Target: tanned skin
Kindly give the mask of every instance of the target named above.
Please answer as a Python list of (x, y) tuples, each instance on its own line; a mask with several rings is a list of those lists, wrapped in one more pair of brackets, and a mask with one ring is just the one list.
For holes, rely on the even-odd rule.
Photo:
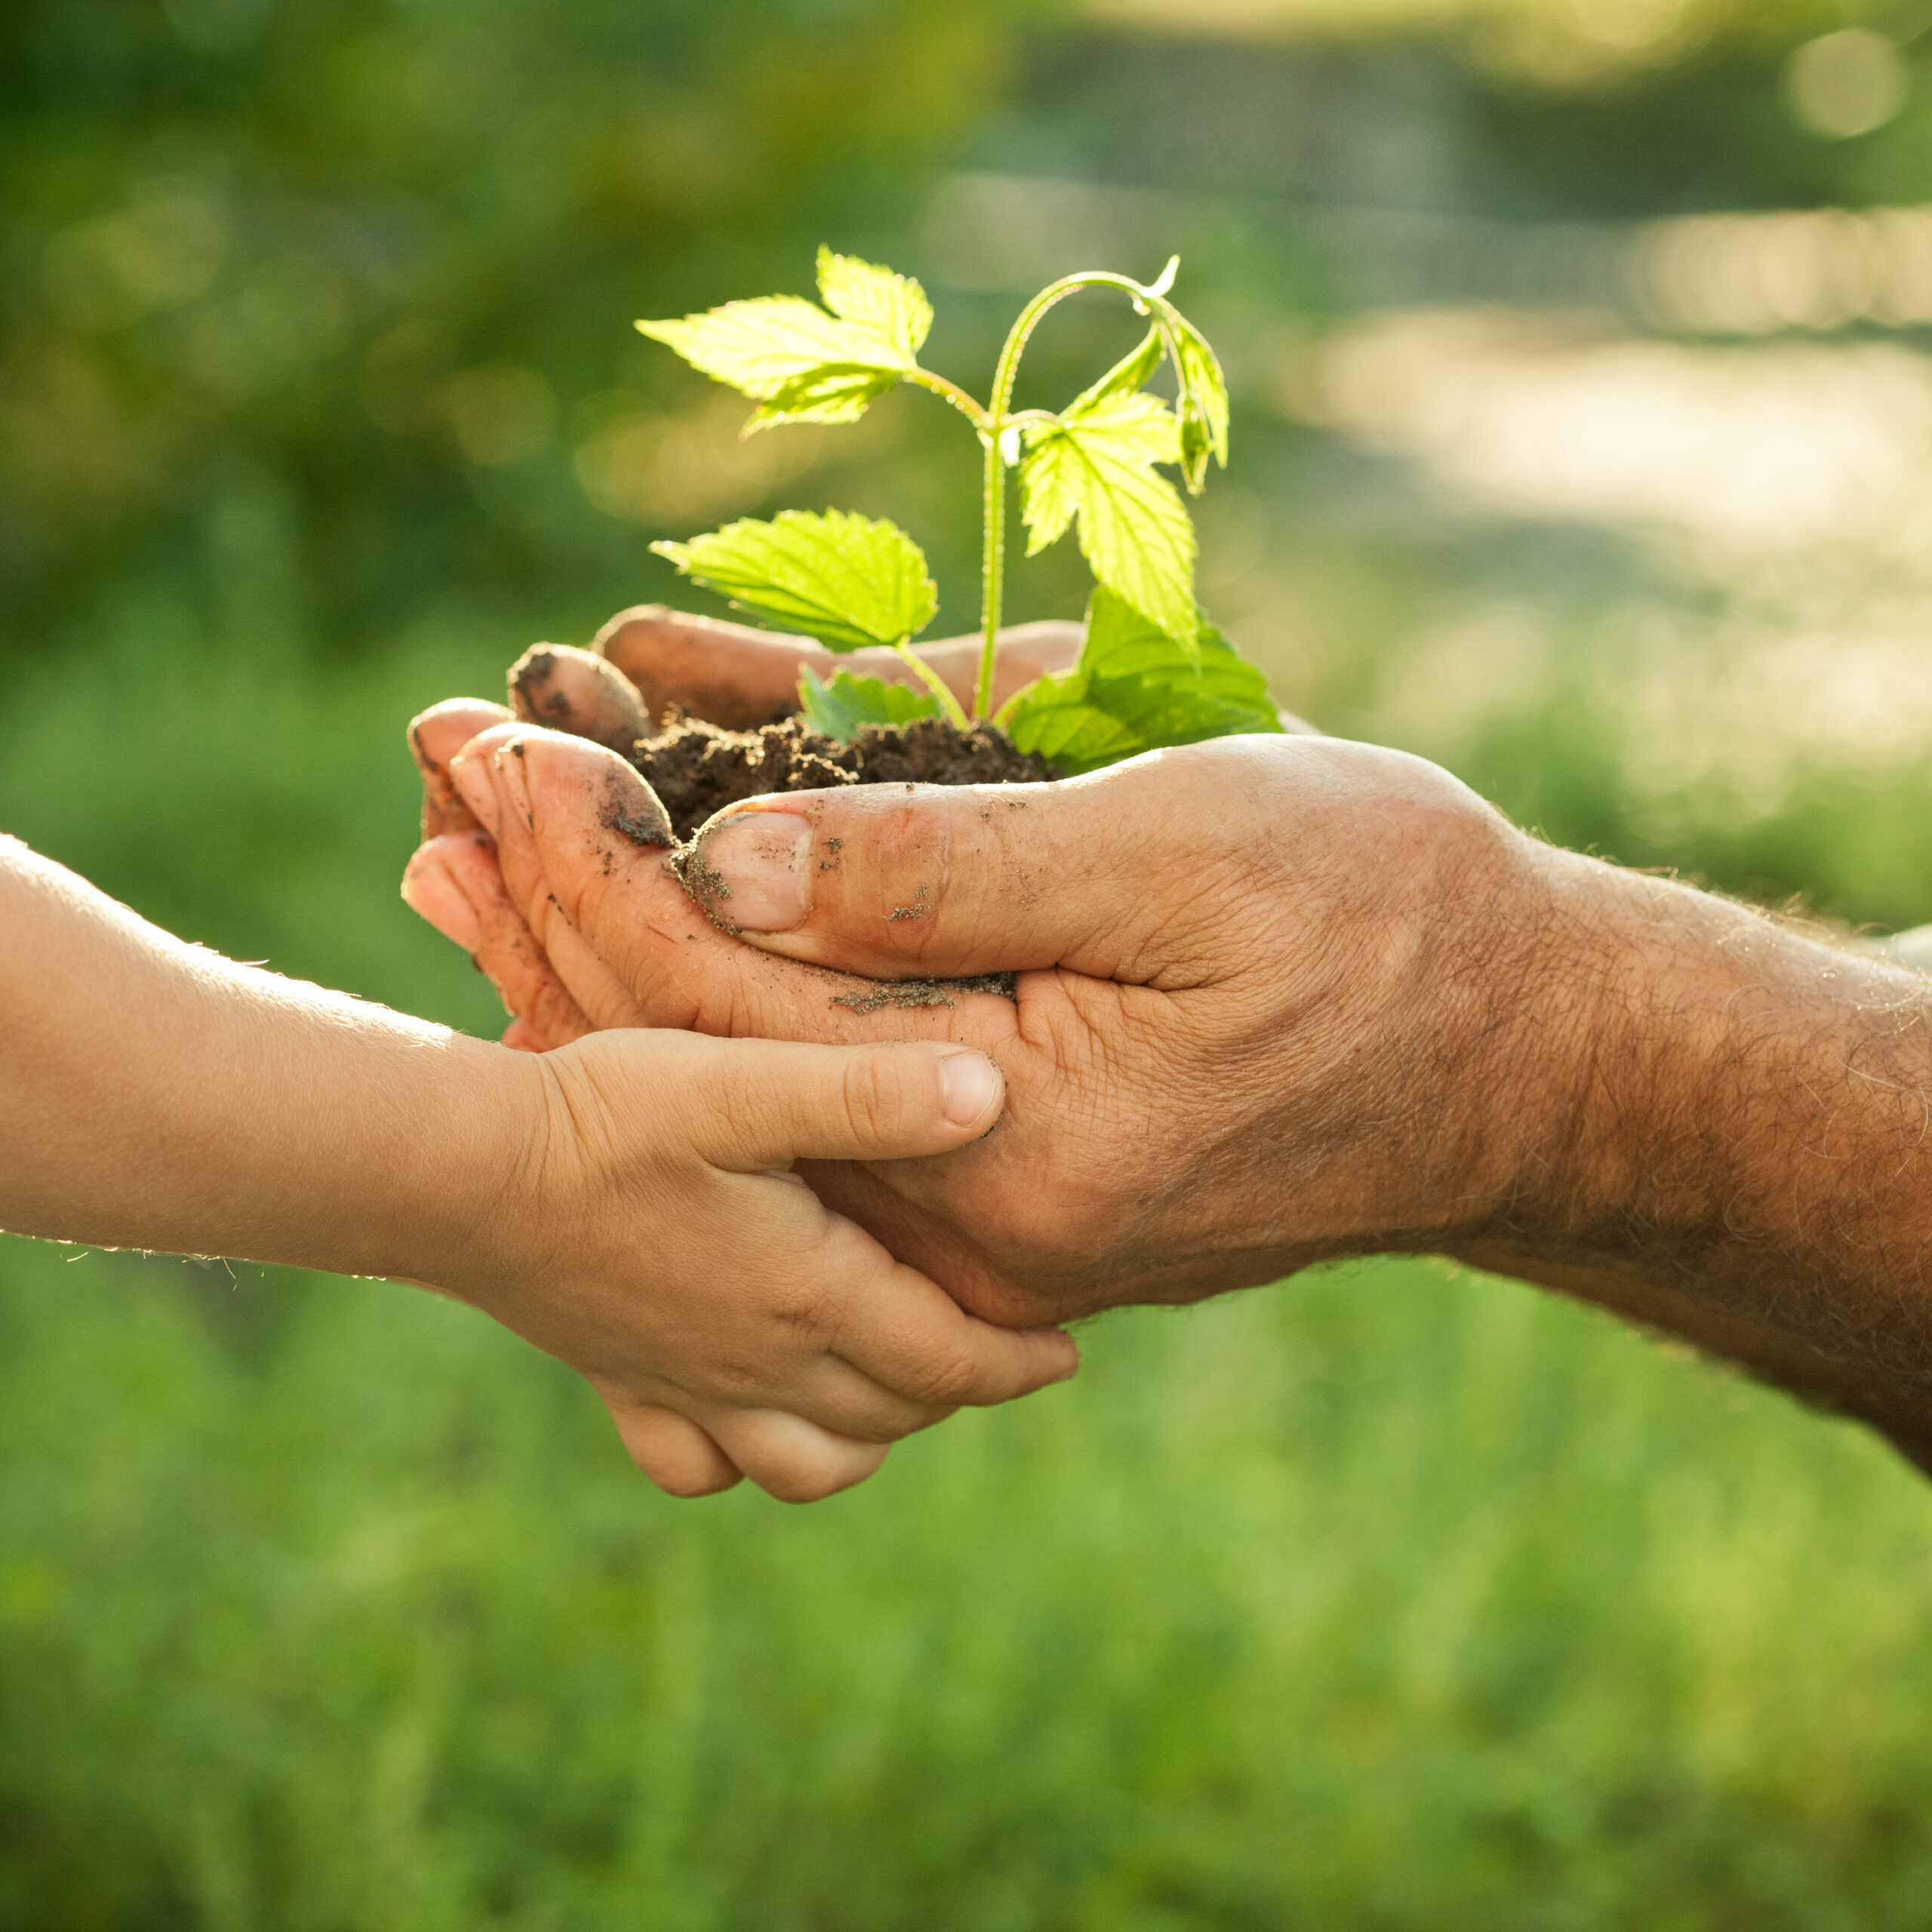
[(473, 1303), (589, 1379), (638, 1464), (668, 1491), (696, 1495), (749, 1477), (786, 1500), (810, 1500), (869, 1475), (894, 1439), (968, 1401), (1004, 1400), (1072, 1372), (1074, 1347), (1060, 1334), (1018, 1336), (975, 1321), (783, 1172), (795, 1156), (839, 1149), (929, 1155), (986, 1131), (1000, 1109), (998, 1075), (977, 1056), (877, 1045), (866, 1054), (669, 1034), (605, 1033), (538, 1060), (185, 945), (12, 839), (0, 841), (0, 1228), (93, 1244), (233, 1256), (413, 1280)]
[[(1121, 1302), (1192, 1300), (1343, 1254), (1432, 1251), (1558, 1290), (1682, 1337), (1804, 1397), (1873, 1423), (1921, 1465), (1932, 1460), (1932, 1106), (1927, 980), (1694, 889), (1554, 849), (1524, 835), (1436, 767), (1380, 748), (1311, 737), (1236, 739), (1160, 753), (1060, 786), (795, 793), (737, 806), (704, 829), (686, 872), (707, 888), (695, 904), (663, 862), (611, 832), (614, 798), (648, 810), (648, 792), (614, 755), (573, 736), (502, 724), (465, 743), (478, 715), (454, 708), (421, 721), (416, 744), (445, 806), (406, 889), (439, 924), (435, 900), (485, 908), (463, 931), (536, 1047), (598, 1027), (653, 1025), (826, 1041), (923, 1036), (979, 1045), (1006, 1074), (1007, 1110), (995, 1134), (947, 1161), (826, 1164), (806, 1170), (816, 1190), (980, 1315), (1004, 1321), (1057, 1321)], [(1016, 998), (937, 989), (943, 1004), (866, 1009), (868, 980), (935, 978), (1014, 971)]]

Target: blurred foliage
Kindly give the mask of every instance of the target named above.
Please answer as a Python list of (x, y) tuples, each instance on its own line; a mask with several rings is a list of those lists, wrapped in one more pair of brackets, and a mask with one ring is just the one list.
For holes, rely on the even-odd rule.
[[(808, 281), (820, 239), (922, 275), (936, 297), (934, 365), (979, 383), (1033, 250), (1151, 274), (1170, 248), (1237, 385), (1233, 463), (1202, 503), (1209, 605), (1311, 717), (1432, 755), (1553, 838), (1901, 925), (1932, 915), (1932, 758), (1906, 737), (1869, 755), (1749, 696), (1770, 585), (1706, 568), (1690, 535), (1548, 502), (1458, 496), (1416, 450), (1364, 447), (1309, 400), (1323, 346), (1353, 325), (1340, 234), (1458, 270), (1491, 229), (1709, 210), (1931, 200), (1927, 41), (1914, 15), (1794, 1), (1651, 9), (1668, 32), (1592, 37), (1628, 6), (1111, 5), (1111, 23), (1023, 0), (15, 0), (0, 35), (0, 823), (189, 937), (482, 1032), (501, 1024), (490, 989), (395, 897), (414, 823), (403, 720), (452, 689), (488, 691), (533, 635), (583, 638), (615, 605), (674, 589), (646, 541), (792, 502), (892, 515), (928, 548), (952, 618), (972, 609), (977, 466), (936, 403), (890, 398), (857, 429), (736, 438), (743, 408), (636, 339), (630, 321)], [(1076, 1384), (901, 1447), (883, 1478), (823, 1509), (666, 1503), (632, 1476), (586, 1391), (481, 1319), (402, 1289), (0, 1242), (0, 1925), (9, 1928), (1897, 1928), (1932, 1918), (1922, 1700), (1930, 1694), (1924, 1488), (1874, 1441), (1551, 1300), (1415, 1263), (1364, 1265), (1207, 1309), (1098, 1324)], [(1856, 140), (1807, 134), (1786, 97), (1791, 50), (1856, 19), (1898, 34), (1913, 82), (1903, 112)], [(1134, 334), (1131, 316), (1072, 304), (1039, 338), (1022, 401), (1060, 400)], [(1915, 638), (1909, 547), (1836, 561), (1852, 617)], [(1016, 574), (1016, 616), (1077, 611), (1082, 574), (1049, 556)], [(1696, 681), (1698, 635), (1727, 627), (1732, 679)], [(1675, 751), (1750, 738), (1760, 777)], [(1826, 622), (1809, 640), (1820, 698), (1843, 651)], [(1241, 14), (1254, 38), (1177, 31)]]
[(1139, 1312), (1091, 1328), (1076, 1383), (907, 1443), (863, 1490), (799, 1512), (743, 1492), (694, 1507), (654, 1496), (622, 1463), (597, 1404), (573, 1379), (468, 1312), (385, 1287), (38, 1251), (8, 1255), (0, 1315), (0, 1919), (7, 1927), (705, 1928), (705, 1931), (1232, 1932), (1306, 1923), (1337, 1932), (1653, 1932), (1657, 1927), (1916, 1932), (1932, 1912), (1922, 1715), (1932, 1687), (1924, 1485), (1878, 1445), (1529, 1291), (1411, 1263), (1376, 1264), (1187, 1313)]
[(801, 0), (785, 7), (723, 0), (588, 0), (543, 8), (503, 0), (22, 0), (0, 14), (0, 662), (79, 632), (106, 597), (182, 577), (208, 595), (225, 506), (270, 493), (290, 526), (289, 618), (334, 652), (368, 645), (438, 600), (540, 603), (583, 629), (635, 592), (641, 546), (623, 525), (586, 512), (571, 452), (600, 418), (647, 417), (660, 373), (629, 325), (808, 270), (820, 234), (863, 241), (901, 212), (927, 169), (970, 128), (1005, 67), (1010, 28), (1029, 0), (931, 8), (912, 0)]

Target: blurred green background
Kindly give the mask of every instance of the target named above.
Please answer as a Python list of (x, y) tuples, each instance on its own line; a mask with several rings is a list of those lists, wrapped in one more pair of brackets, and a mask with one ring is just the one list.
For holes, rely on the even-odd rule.
[[(891, 398), (859, 429), (735, 438), (742, 408), (632, 333), (631, 318), (808, 285), (820, 239), (921, 275), (939, 306), (931, 359), (976, 388), (1017, 300), (1066, 268), (1183, 263), (1180, 297), (1224, 350), (1237, 395), (1234, 461), (1201, 514), (1208, 603), (1312, 718), (1436, 758), (1552, 838), (1884, 928), (1932, 917), (1932, 5), (1792, 0), (12, 0), (0, 30), (0, 823), (189, 937), (483, 1032), (502, 1023), (488, 988), (395, 899), (414, 815), (401, 725), (439, 695), (485, 693), (534, 638), (580, 641), (619, 605), (677, 594), (647, 542), (790, 503), (891, 512), (928, 547), (956, 629), (973, 620), (975, 454), (930, 398)], [(1094, 1324), (1078, 1383), (909, 1442), (860, 1491), (797, 1513), (750, 1494), (678, 1506), (635, 1477), (585, 1389), (480, 1318), (395, 1287), (5, 1241), (0, 1257), (0, 1926), (26, 1928), (1920, 1928), (1932, 1922), (1932, 1509), (1924, 1485), (1871, 1440), (1577, 1308), (1427, 1263), (1361, 1263), (1207, 1308)], [(1028, 365), (1038, 401), (1062, 401), (1130, 327), (1100, 303), (1058, 313)], [(1076, 612), (1078, 571), (1057, 555), (1017, 573), (1017, 617)]]

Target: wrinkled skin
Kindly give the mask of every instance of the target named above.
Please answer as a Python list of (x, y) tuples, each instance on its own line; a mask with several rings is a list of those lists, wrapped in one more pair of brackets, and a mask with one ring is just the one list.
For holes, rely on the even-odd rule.
[[(1401, 755), (1313, 737), (1229, 740), (1156, 755), (1065, 785), (792, 795), (783, 823), (811, 822), (811, 929), (768, 938), (792, 958), (753, 950), (712, 922), (653, 847), (624, 833), (657, 811), (642, 780), (601, 746), (460, 704), (425, 715), (413, 732), (431, 798), (409, 896), (475, 953), (504, 992), (521, 1044), (558, 1044), (593, 1026), (656, 1025), (833, 1041), (928, 1036), (977, 1044), (998, 1061), (1008, 1081), (1008, 1112), (993, 1136), (946, 1161), (805, 1169), (816, 1190), (978, 1312), (1012, 1322), (1062, 1319), (1124, 1300), (1181, 1300), (1276, 1278), (1318, 1257), (1386, 1243), (1390, 1205), (1423, 1243), (1469, 1215), (1469, 1162), (1447, 1101), (1364, 1039), (1444, 1022), (1445, 985), (1458, 968), (1413, 916), (1415, 906), (1536, 893), (1518, 835), (1451, 779)], [(854, 1011), (872, 989), (824, 968), (832, 957), (881, 979), (1021, 968), (1015, 998), (955, 990), (941, 1004)], [(1479, 1032), (1497, 998), (1494, 983), (1471, 985), (1453, 1023)], [(698, 858), (715, 860), (756, 814), (715, 820)], [(1223, 800), (1238, 800), (1252, 838), (1230, 866)], [(851, 927), (854, 907), (874, 938), (860, 949), (825, 936)], [(1177, 815), (1177, 796), (1216, 801), (1211, 811)], [(714, 897), (709, 909), (732, 924), (742, 907)], [(1297, 1175), (1284, 1198), (1277, 1164), (1285, 1158)]]
[[(1180, 1301), (1276, 1278), (1324, 1256), (1403, 1250), (1441, 1252), (1559, 1289), (1684, 1336), (1805, 1395), (1874, 1420), (1917, 1461), (1931, 1458), (1932, 1251), (1932, 1159), (1921, 1101), (1932, 1088), (1932, 1005), (1916, 976), (1843, 954), (1721, 900), (1538, 844), (1438, 769), (1394, 752), (1313, 737), (1238, 739), (1160, 753), (1054, 787), (861, 788), (748, 801), (705, 827), (688, 867), (700, 908), (650, 839), (656, 801), (621, 758), (573, 734), (506, 724), (503, 709), (460, 700), (425, 715), (411, 734), (426, 782), (425, 832), (405, 894), (492, 975), (515, 1017), (506, 1038), (539, 1051), (601, 1027), (648, 1025), (820, 1041), (946, 1038), (986, 1050), (1005, 1072), (1008, 1111), (992, 1136), (943, 1159), (800, 1167), (814, 1189), (979, 1315), (1028, 1324), (1133, 1301)], [(688, 621), (626, 613), (626, 668), (651, 702), (705, 706), (678, 678), (694, 651)], [(734, 638), (731, 677), (761, 698), (797, 668), (796, 646)], [(877, 982), (1017, 970), (1017, 998), (957, 988), (881, 1005)]]

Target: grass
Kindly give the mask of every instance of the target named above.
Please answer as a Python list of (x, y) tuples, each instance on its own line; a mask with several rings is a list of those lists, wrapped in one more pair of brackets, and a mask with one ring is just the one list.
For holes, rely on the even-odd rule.
[(43, 1927), (955, 1928), (1920, 1927), (1932, 1912), (1932, 1851), (1923, 1829), (1930, 1511), (1924, 1487), (1868, 1438), (1529, 1291), (1417, 1263), (1371, 1263), (1180, 1315), (1143, 1312), (1097, 1324), (1076, 1384), (903, 1445), (873, 1484), (802, 1512), (745, 1492), (697, 1506), (659, 1498), (628, 1469), (596, 1405), (568, 1375), (469, 1312), (392, 1287), (10, 1244), (0, 1254), (9, 1354), (0, 1375), (0, 1923)]
[[(398, 1287), (5, 1242), (0, 1262), (0, 1927), (398, 1932), (489, 1927), (697, 1932), (1167, 1932), (1306, 1925), (1334, 1932), (1920, 1927), (1932, 1920), (1931, 1772), (1921, 1715), (1932, 1694), (1932, 1499), (1880, 1444), (1575, 1307), (1425, 1263), (1369, 1263), (1183, 1314), (1140, 1312), (1094, 1324), (1075, 1384), (903, 1444), (872, 1484), (804, 1512), (745, 1493), (689, 1506), (658, 1497), (628, 1468), (596, 1404), (567, 1373), (466, 1312)], [(489, 689), (515, 619), (406, 641), (382, 666), (320, 672), (268, 644), (215, 648), (152, 611), (48, 683), (13, 688), (0, 736), (0, 820), (192, 937), (484, 1031), (500, 1023), (486, 987), (393, 900), (412, 810), (399, 727), (411, 706), (454, 688)]]

